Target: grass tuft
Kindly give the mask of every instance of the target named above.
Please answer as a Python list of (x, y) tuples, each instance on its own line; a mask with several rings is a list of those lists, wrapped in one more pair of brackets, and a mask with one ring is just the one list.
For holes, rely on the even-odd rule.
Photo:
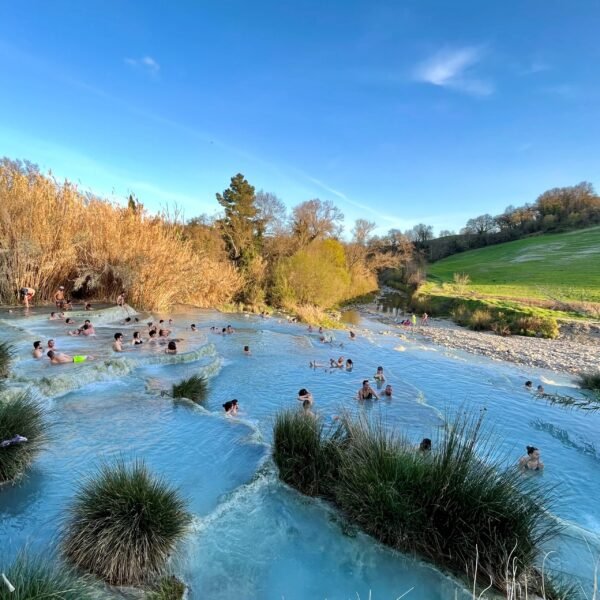
[(146, 596), (147, 600), (181, 600), (184, 596), (186, 588), (185, 584), (176, 577), (172, 575), (168, 575), (161, 578), (153, 588)]
[(142, 461), (135, 461), (131, 466), (120, 460), (113, 465), (104, 465), (80, 485), (64, 526), (62, 546), (65, 557), (76, 567), (98, 576), (113, 585), (138, 585), (151, 581), (162, 574), (166, 561), (183, 535), (191, 518), (186, 509), (186, 504), (177, 491), (161, 479), (152, 476)]
[(83, 578), (77, 577), (73, 571), (64, 567), (53, 566), (42, 559), (28, 557), (21, 554), (5, 572), (6, 578), (16, 589), (12, 593), (4, 583), (0, 581), (0, 600), (31, 600), (35, 599), (84, 600), (96, 600), (107, 597), (92, 587), (90, 583)]
[(548, 495), (536, 480), (524, 477), (515, 469), (502, 469), (481, 431), (482, 419), (461, 416), (449, 425), (428, 454), (424, 456), (407, 440), (385, 430), (382, 425), (358, 421), (341, 420), (336, 428), (328, 432), (320, 425), (300, 414), (283, 413), (276, 418), (274, 432), (274, 458), (283, 480), (305, 493), (327, 497), (335, 503), (349, 520), (380, 541), (401, 551), (414, 553), (442, 567), (487, 585), (491, 580), (497, 589), (506, 590), (506, 568), (509, 563), (524, 571), (532, 570), (542, 544), (557, 532), (558, 527), (546, 518), (549, 501)]
[(584, 389), (595, 391), (600, 391), (600, 370), (595, 372), (582, 374), (579, 378), (579, 385)]
[(178, 384), (173, 384), (172, 389), (172, 394), (173, 398), (186, 398), (196, 403), (203, 403), (206, 399), (208, 391), (208, 386), (206, 378), (198, 375), (192, 375), (192, 376), (179, 382)]
[(0, 400), (0, 441), (12, 439), (16, 434), (26, 437), (28, 441), (0, 448), (0, 483), (11, 481), (16, 479), (26, 470), (47, 441), (49, 425), (44, 417), (44, 409), (40, 402), (33, 397), (30, 392), (23, 392), (10, 400)]
[(14, 356), (14, 350), (13, 346), (6, 342), (0, 342), (0, 386), (3, 382), (1, 380), (5, 379), (9, 376), (11, 363)]

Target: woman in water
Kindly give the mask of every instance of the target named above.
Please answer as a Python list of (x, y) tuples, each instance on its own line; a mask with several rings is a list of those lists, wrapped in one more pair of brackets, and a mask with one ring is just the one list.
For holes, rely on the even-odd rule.
[(143, 341), (138, 331), (137, 331), (133, 333), (132, 345), (137, 346), (135, 345), (139, 345), (143, 343)]
[(173, 354), (171, 355), (177, 354), (177, 347), (175, 341), (169, 341), (167, 348), (165, 351), (166, 354)]
[(353, 362), (350, 358), (346, 360), (346, 364), (345, 367), (348, 372), (352, 371), (353, 367)]
[(308, 401), (311, 405), (314, 401), (312, 394), (307, 390), (308, 389), (303, 388), (299, 390), (297, 400), (301, 402)]
[(525, 470), (529, 470), (538, 471), (543, 470), (544, 465), (540, 459), (540, 452), (538, 448), (531, 446), (526, 446), (527, 454), (519, 460), (519, 466)]
[(374, 379), (379, 382), (381, 382), (385, 381), (385, 378), (382, 366), (379, 366), (375, 375), (374, 374)]

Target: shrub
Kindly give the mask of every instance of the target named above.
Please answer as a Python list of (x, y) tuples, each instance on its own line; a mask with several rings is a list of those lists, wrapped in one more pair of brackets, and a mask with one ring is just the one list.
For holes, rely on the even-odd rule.
[[(548, 499), (539, 484), (529, 478), (523, 478), (517, 469), (501, 470), (492, 450), (481, 435), (482, 420), (459, 417), (447, 427), (428, 456), (424, 456), (406, 440), (385, 431), (381, 425), (370, 425), (363, 421), (343, 422), (328, 436), (319, 425), (303, 417), (284, 413), (276, 419), (274, 455), (282, 479), (305, 493), (324, 495), (335, 502), (347, 518), (384, 543), (402, 551), (415, 553), (441, 566), (486, 584), (491, 580), (496, 588), (505, 590), (507, 568), (517, 566), (521, 572), (531, 572), (542, 543), (556, 532), (558, 526), (547, 519)], [(481, 457), (476, 454), (476, 447), (482, 450)]]
[(450, 311), (451, 316), (454, 321), (458, 324), (462, 326), (466, 326), (469, 322), (471, 317), (471, 312), (467, 306), (463, 304), (458, 304), (455, 308)]
[(0, 449), (0, 483), (14, 480), (20, 476), (29, 466), (39, 452), (44, 446), (47, 440), (49, 426), (44, 417), (44, 409), (40, 402), (32, 397), (29, 392), (24, 392), (9, 400), (0, 400), (0, 441), (9, 440), (15, 436), (19, 435), (27, 438), (27, 442), (17, 443)]
[(468, 323), (469, 328), (475, 331), (491, 330), (491, 328), (494, 317), (490, 311), (483, 309), (476, 309), (469, 318)]
[(551, 317), (521, 316), (514, 319), (510, 325), (512, 333), (531, 337), (536, 336), (546, 338), (554, 339), (558, 337), (560, 332), (556, 319)]
[(77, 577), (70, 569), (53, 566), (41, 559), (28, 557), (21, 554), (5, 572), (6, 577), (15, 588), (15, 592), (10, 592), (9, 588), (0, 581), (0, 600), (26, 600), (55, 598), (61, 600), (97, 600), (108, 597), (96, 590), (84, 579)]
[(143, 462), (137, 460), (129, 467), (121, 460), (112, 465), (105, 465), (81, 484), (64, 525), (62, 547), (65, 557), (77, 567), (98, 576), (113, 585), (138, 585), (152, 580), (161, 574), (167, 558), (183, 535), (190, 520), (185, 503), (178, 492), (161, 479), (151, 476)]
[(600, 391), (600, 371), (592, 373), (585, 373), (579, 376), (579, 383), (582, 388), (595, 391)]
[(471, 282), (469, 274), (464, 273), (453, 273), (453, 282), (456, 289), (459, 294), (464, 294), (468, 286)]
[(206, 378), (198, 375), (193, 375), (190, 377), (183, 380), (177, 384), (173, 384), (172, 389), (172, 394), (173, 398), (186, 398), (196, 403), (203, 403), (206, 398), (208, 390), (208, 386)]

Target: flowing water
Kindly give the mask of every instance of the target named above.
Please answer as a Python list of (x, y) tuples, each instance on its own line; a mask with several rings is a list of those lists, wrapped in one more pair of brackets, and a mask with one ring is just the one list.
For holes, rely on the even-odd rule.
[[(112, 307), (89, 313), (71, 313), (77, 324), (90, 317), (97, 329), (96, 337), (67, 336), (67, 325), (47, 319), (47, 311), (1, 315), (0, 339), (12, 341), (18, 352), (9, 387), (31, 385), (48, 405), (53, 438), (21, 484), (0, 489), (0, 568), (24, 548), (47, 555), (55, 551), (58, 531), (78, 481), (100, 462), (117, 457), (143, 457), (151, 469), (177, 486), (188, 499), (195, 520), (172, 565), (190, 586), (191, 599), (345, 599), (352, 598), (395, 599), (401, 597), (432, 600), (468, 597), (456, 581), (425, 564), (386, 548), (345, 524), (328, 504), (304, 497), (280, 483), (269, 457), (273, 418), (279, 409), (297, 406), (297, 390), (306, 386), (315, 396), (315, 409), (326, 421), (342, 411), (367, 412), (418, 442), (423, 436), (433, 438), (447, 416), (458, 410), (485, 410), (497, 452), (516, 462), (528, 443), (541, 448), (547, 469), (540, 475), (558, 496), (552, 516), (565, 526), (560, 538), (549, 547), (551, 567), (584, 580), (588, 586), (600, 549), (600, 415), (550, 406), (523, 388), (526, 379), (544, 383), (547, 392), (578, 393), (569, 378), (463, 354), (384, 332), (382, 325), (364, 320), (354, 327), (359, 337), (351, 341), (344, 332), (333, 332), (333, 344), (324, 344), (303, 326), (271, 318), (222, 314), (212, 311), (181, 311), (175, 314), (172, 337), (183, 338), (176, 356), (165, 355), (164, 346), (144, 344), (117, 356), (110, 348), (114, 332), (121, 330), (129, 341), (134, 330), (145, 330), (144, 322), (159, 316), (140, 315), (140, 323), (123, 325), (124, 310)], [(175, 402), (160, 392), (193, 373), (208, 375), (211, 389), (205, 410), (185, 401)], [(394, 388), (393, 400), (358, 404), (354, 398), (363, 378), (373, 375), (378, 365), (384, 365), (387, 380)], [(31, 359), (32, 341), (55, 338), (59, 352), (95, 355), (94, 362), (50, 366), (48, 359)], [(354, 371), (309, 368), (309, 361), (326, 362), (341, 355), (354, 361)], [(221, 404), (236, 397), (242, 406), (238, 418), (225, 418)], [(223, 336), (209, 330), (231, 324), (236, 333)], [(249, 357), (241, 351), (246, 344), (252, 349)], [(200, 331), (190, 331), (192, 321)]]

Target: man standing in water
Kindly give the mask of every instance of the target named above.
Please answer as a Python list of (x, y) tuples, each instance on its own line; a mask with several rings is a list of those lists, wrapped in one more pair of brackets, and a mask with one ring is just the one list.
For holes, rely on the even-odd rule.
[(65, 306), (65, 303), (64, 286), (59, 286), (53, 297), (55, 304), (58, 309), (63, 310)]

